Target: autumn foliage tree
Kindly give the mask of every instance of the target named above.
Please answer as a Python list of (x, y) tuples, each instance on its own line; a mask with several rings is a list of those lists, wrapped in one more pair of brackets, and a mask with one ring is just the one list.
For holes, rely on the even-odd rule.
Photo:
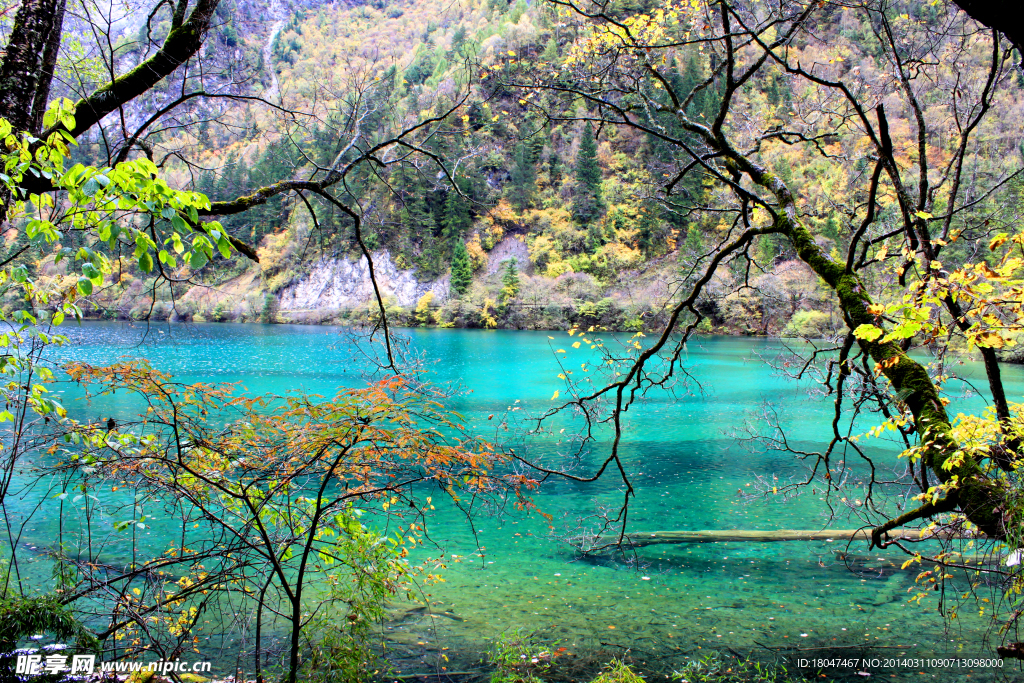
[[(549, 74), (509, 81), (524, 89), (577, 102), (574, 116), (563, 115), (568, 105), (546, 110), (553, 118), (643, 132), (671, 153), (669, 166), (660, 165), (659, 199), (670, 211), (693, 201), (686, 182), (696, 174), (707, 189), (694, 213), (718, 217), (712, 246), (686, 266), (686, 286), (671, 300), (668, 326), (651, 342), (635, 344), (633, 357), (608, 356), (614, 373), (605, 384), (580, 384), (566, 405), (614, 424), (612, 451), (597, 472), (624, 472), (618, 458), (622, 414), (645, 390), (663, 385), (681, 372), (685, 344), (706, 316), (699, 302), (722, 272), (737, 274), (743, 289), (778, 251), (757, 248), (774, 239), (820, 277), (848, 327), (836, 343), (816, 344), (806, 357), (786, 360), (796, 377), (818, 377), (836, 409), (820, 450), (795, 454), (811, 463), (805, 480), (767, 490), (770, 496), (812, 485), (833, 499), (842, 489), (840, 473), (859, 465), (869, 471), (868, 504), (852, 512), (872, 527), (872, 546), (900, 546), (917, 562), (927, 553), (886, 537), (887, 531), (913, 523), (1020, 545), (1022, 513), (1017, 476), (1021, 408), (1007, 403), (996, 354), (1018, 328), (1019, 215), (1003, 210), (996, 199), (1021, 171), (1014, 135), (1003, 125), (1016, 100), (1015, 52), (999, 33), (979, 26), (950, 4), (926, 10), (910, 3), (785, 3), (771, 9), (755, 3), (720, 1), (672, 3), (645, 11), (625, 11), (615, 3), (554, 0), (561, 17), (573, 28), (573, 47)], [(992, 409), (973, 436), (947, 410), (945, 351), (960, 344), (983, 357)], [(875, 460), (858, 443), (857, 424), (873, 412), (881, 416), (918, 494), (911, 500), (886, 498)], [(789, 160), (796, 155), (828, 180), (829, 192), (795, 177)], [(771, 422), (752, 435), (769, 448), (792, 450), (784, 431)], [(677, 77), (679, 62), (701, 53), (706, 77), (688, 82)], [(757, 86), (781, 80), (788, 93), (767, 106)], [(844, 41), (821, 42), (818, 30), (842, 21)], [(1008, 152), (1001, 162), (980, 162), (995, 145)], [(959, 554), (944, 550), (930, 560), (956, 564)], [(625, 504), (615, 521), (622, 523), (632, 490), (625, 474)], [(935, 363), (923, 362), (914, 348), (939, 353)], [(936, 83), (949, 84), (942, 99), (928, 95)], [(1018, 614), (1010, 597), (1010, 620)]]
[[(145, 409), (137, 423), (124, 423), (120, 436), (84, 453), (101, 477), (126, 484), (139, 494), (166, 501), (164, 513), (187, 529), (194, 520), (203, 531), (189, 531), (162, 557), (136, 560), (142, 569), (167, 565), (167, 554), (191, 569), (189, 582), (164, 580), (133, 601), (132, 610), (115, 614), (105, 633), (113, 635), (142, 628), (154, 614), (183, 615), (189, 628), (178, 628), (178, 647), (189, 644), (195, 614), (214, 595), (229, 596), (234, 606), (252, 615), (246, 635), (252, 642), (253, 667), (260, 674), (272, 626), (287, 633), (284, 666), (287, 680), (296, 681), (306, 650), (319, 647), (327, 628), (348, 643), (338, 662), (351, 681), (370, 677), (373, 664), (372, 627), (383, 618), (384, 601), (409, 588), (414, 576), (430, 583), (436, 570), (419, 572), (404, 558), (423, 538), (425, 521), (435, 499), (512, 494), (528, 506), (524, 493), (533, 483), (523, 477), (495, 472), (504, 456), (468, 433), (458, 415), (447, 412), (432, 389), (397, 375), (329, 398), (302, 395), (253, 397), (236, 395), (230, 386), (184, 385), (142, 363), (132, 362), (101, 368), (73, 363), (66, 371), (95, 397), (114, 392), (134, 396)], [(84, 584), (105, 581), (84, 558), (76, 563)]]

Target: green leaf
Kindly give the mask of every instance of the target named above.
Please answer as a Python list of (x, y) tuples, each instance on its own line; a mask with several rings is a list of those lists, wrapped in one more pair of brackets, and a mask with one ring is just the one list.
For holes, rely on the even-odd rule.
[(912, 321), (908, 321), (899, 324), (890, 332), (887, 338), (892, 339), (901, 339), (912, 338), (919, 332), (922, 327), (921, 322)]
[(176, 260), (172, 254), (166, 250), (160, 250), (158, 254), (159, 259), (161, 263), (165, 264), (171, 267), (176, 267)]
[(188, 224), (186, 222), (181, 216), (176, 213), (170, 218), (174, 230), (180, 233), (188, 232), (189, 230)]
[(65, 181), (70, 184), (74, 184), (85, 171), (85, 166), (80, 163), (75, 163), (65, 174)]
[(136, 258), (141, 258), (143, 254), (147, 253), (153, 244), (146, 234), (137, 230), (135, 232), (135, 241), (136, 245), (134, 253)]
[(186, 259), (192, 270), (197, 270), (203, 267), (208, 261), (206, 254), (198, 249), (190, 253), (191, 257)]
[(93, 290), (93, 284), (88, 278), (82, 277), (78, 279), (77, 286), (78, 291), (83, 295), (87, 296), (91, 294)]
[(855, 338), (871, 341), (877, 340), (883, 333), (881, 329), (874, 325), (868, 324), (861, 324), (854, 331)]
[(139, 257), (138, 262), (141, 270), (147, 273), (151, 272), (153, 268), (153, 260), (151, 254), (147, 251)]

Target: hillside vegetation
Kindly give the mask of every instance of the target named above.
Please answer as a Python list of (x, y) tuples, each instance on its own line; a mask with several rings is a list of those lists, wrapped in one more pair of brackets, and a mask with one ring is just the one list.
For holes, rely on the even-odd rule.
[[(692, 265), (729, 227), (715, 207), (726, 191), (694, 168), (683, 176), (672, 202), (655, 201), (657, 186), (680, 171), (681, 163), (661, 140), (627, 128), (591, 125), (585, 102), (523, 87), (567, 62), (582, 28), (549, 4), (492, 0), (375, 2), (366, 4), (301, 2), (263, 7), (241, 2), (220, 7), (221, 22), (204, 50), (221, 74), (213, 81), (222, 91), (267, 100), (212, 100), (198, 106), (198, 124), (150, 128), (147, 140), (180, 185), (226, 201), (284, 178), (303, 179), (342, 160), (354, 126), (382, 137), (455, 107), (420, 143), (420, 150), (446, 160), (445, 172), (421, 153), (362, 170), (347, 179), (346, 195), (362, 207), (364, 244), (387, 266), (382, 283), (389, 312), (399, 324), (543, 329), (582, 324), (634, 330), (657, 329), (664, 324), (665, 305)], [(230, 233), (258, 249), (259, 264), (240, 256), (191, 270), (188, 282), (169, 284), (130, 268), (91, 299), (91, 315), (125, 318), (362, 323), (378, 316), (363, 269), (339, 265), (362, 258), (350, 218), (319, 198), (281, 194), (250, 210), (222, 220)], [(746, 85), (732, 115), (738, 128), (744, 117), (781, 134), (757, 142), (762, 156), (790, 186), (820, 245), (846, 253), (839, 226), (864, 201), (855, 190), (871, 172), (872, 148), (863, 134), (802, 136), (825, 120), (844, 129), (806, 83), (777, 70), (763, 69)], [(700, 300), (704, 331), (765, 335), (827, 336), (843, 325), (831, 297), (783, 238), (760, 237), (752, 261), (719, 272)], [(820, 26), (819, 41), (797, 45), (799, 63), (829, 64), (837, 76), (854, 74), (865, 90), (880, 88), (888, 71), (881, 51), (873, 52), (870, 23), (853, 12), (837, 12)], [(1018, 116), (984, 119), (974, 176), (1004, 172), (1021, 157)], [(968, 237), (975, 221), (1013, 221), (1024, 207), (1024, 185), (1016, 179), (977, 201), (961, 230)], [(702, 52), (684, 47), (671, 51), (673, 87), (683, 93), (709, 78), (713, 66)], [(897, 155), (911, 165), (915, 155), (912, 117), (895, 98), (887, 112)], [(717, 110), (718, 86), (714, 79), (688, 103), (688, 114), (709, 118)], [(934, 22), (935, 9), (925, 2), (898, 7), (910, 22)], [(966, 238), (947, 252), (947, 267), (973, 256), (977, 244)], [(1018, 84), (997, 94), (1002, 110), (1022, 114)], [(957, 137), (930, 142), (931, 165), (942, 167), (944, 149), (952, 156)], [(81, 145), (78, 155), (99, 164), (107, 153), (98, 137)], [(629, 0), (616, 6), (622, 16), (643, 16), (657, 5)], [(932, 81), (921, 99), (938, 103), (953, 83)], [(173, 95), (172, 82), (135, 105), (140, 111)], [(61, 267), (42, 261), (34, 264), (45, 276), (65, 277)], [(144, 41), (131, 42), (133, 27), (125, 31), (126, 60)]]

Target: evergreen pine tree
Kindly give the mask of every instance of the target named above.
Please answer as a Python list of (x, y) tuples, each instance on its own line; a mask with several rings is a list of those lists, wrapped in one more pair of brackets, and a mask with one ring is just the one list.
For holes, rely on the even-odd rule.
[(657, 255), (665, 243), (666, 233), (665, 227), (661, 220), (661, 214), (660, 207), (652, 202), (644, 205), (641, 209), (637, 226), (637, 246), (645, 256)]
[(546, 123), (539, 117), (531, 115), (527, 120), (525, 128), (530, 134), (528, 138), (523, 141), (528, 154), (530, 164), (536, 164), (541, 158), (545, 144), (549, 141), (550, 135), (550, 129)]
[(548, 64), (554, 63), (558, 58), (558, 43), (553, 35), (546, 44), (540, 58), (541, 59), (541, 63)]
[(432, 232), (433, 222), (425, 199), (426, 189), (416, 173), (403, 168), (399, 173), (394, 184), (394, 189), (400, 194), (401, 206), (399, 213), (399, 221), (403, 229), (410, 235), (416, 235), (423, 237)]
[(586, 247), (588, 253), (595, 253), (605, 242), (604, 235), (604, 231), (598, 221), (592, 221), (587, 224)]
[(552, 150), (548, 157), (548, 172), (551, 184), (556, 184), (560, 183), (562, 179), (563, 166), (562, 157), (556, 150)]
[(453, 294), (460, 296), (468, 290), (472, 280), (472, 267), (468, 253), (463, 241), (460, 238), (455, 244), (452, 258), (450, 288)]
[(467, 201), (453, 188), (448, 191), (443, 208), (441, 220), (442, 234), (446, 241), (453, 245), (461, 243), (463, 237), (472, 225), (472, 221)]
[(536, 176), (532, 155), (524, 143), (520, 142), (515, 149), (513, 165), (511, 171), (510, 198), (514, 207), (519, 211), (523, 211), (529, 208), (535, 190)]
[(573, 218), (583, 224), (587, 224), (599, 218), (604, 210), (601, 194), (601, 170), (598, 164), (597, 155), (597, 147), (591, 126), (588, 122), (581, 137), (574, 170), (576, 187), (571, 206)]
[(705, 246), (698, 227), (695, 223), (691, 223), (686, 230), (686, 235), (683, 247), (683, 253), (691, 256), (705, 252)]
[[(391, 178), (391, 187), (398, 196), (397, 220), (398, 224), (396, 249), (403, 258), (414, 261), (421, 274), (426, 277), (433, 277), (443, 271), (447, 246), (437, 233), (437, 226), (426, 200), (428, 189), (415, 169), (400, 167)], [(414, 245), (419, 244), (418, 250)]]
[(466, 41), (466, 29), (464, 25), (460, 24), (455, 31), (451, 40), (451, 52), (455, 55), (460, 55), (463, 47)]
[(505, 262), (506, 264), (502, 277), (502, 288), (500, 296), (502, 303), (507, 303), (517, 297), (521, 287), (521, 283), (518, 272), (516, 258), (511, 258)]

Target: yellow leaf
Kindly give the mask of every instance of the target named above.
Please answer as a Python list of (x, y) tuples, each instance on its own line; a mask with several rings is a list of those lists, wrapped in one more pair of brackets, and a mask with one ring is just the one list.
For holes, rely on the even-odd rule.
[(976, 270), (989, 279), (1003, 279), (1000, 275), (989, 267), (987, 263), (982, 262), (976, 265)]
[(992, 332), (987, 332), (978, 336), (975, 341), (979, 347), (993, 348), (997, 349), (1005, 347), (1005, 341), (999, 334)]
[(882, 330), (873, 325), (863, 324), (857, 327), (854, 331), (855, 337), (859, 339), (865, 339), (869, 341), (873, 341), (882, 335)]
[(555, 390), (550, 400), (556, 400), (559, 396), (559, 391), (557, 390)]
[(999, 233), (991, 240), (989, 246), (990, 250), (994, 250), (1000, 246), (1007, 241), (1008, 237), (1007, 233)]
[(580, 343), (578, 340), (576, 343), (575, 341), (572, 345), (573, 348), (578, 348), (580, 347)]

